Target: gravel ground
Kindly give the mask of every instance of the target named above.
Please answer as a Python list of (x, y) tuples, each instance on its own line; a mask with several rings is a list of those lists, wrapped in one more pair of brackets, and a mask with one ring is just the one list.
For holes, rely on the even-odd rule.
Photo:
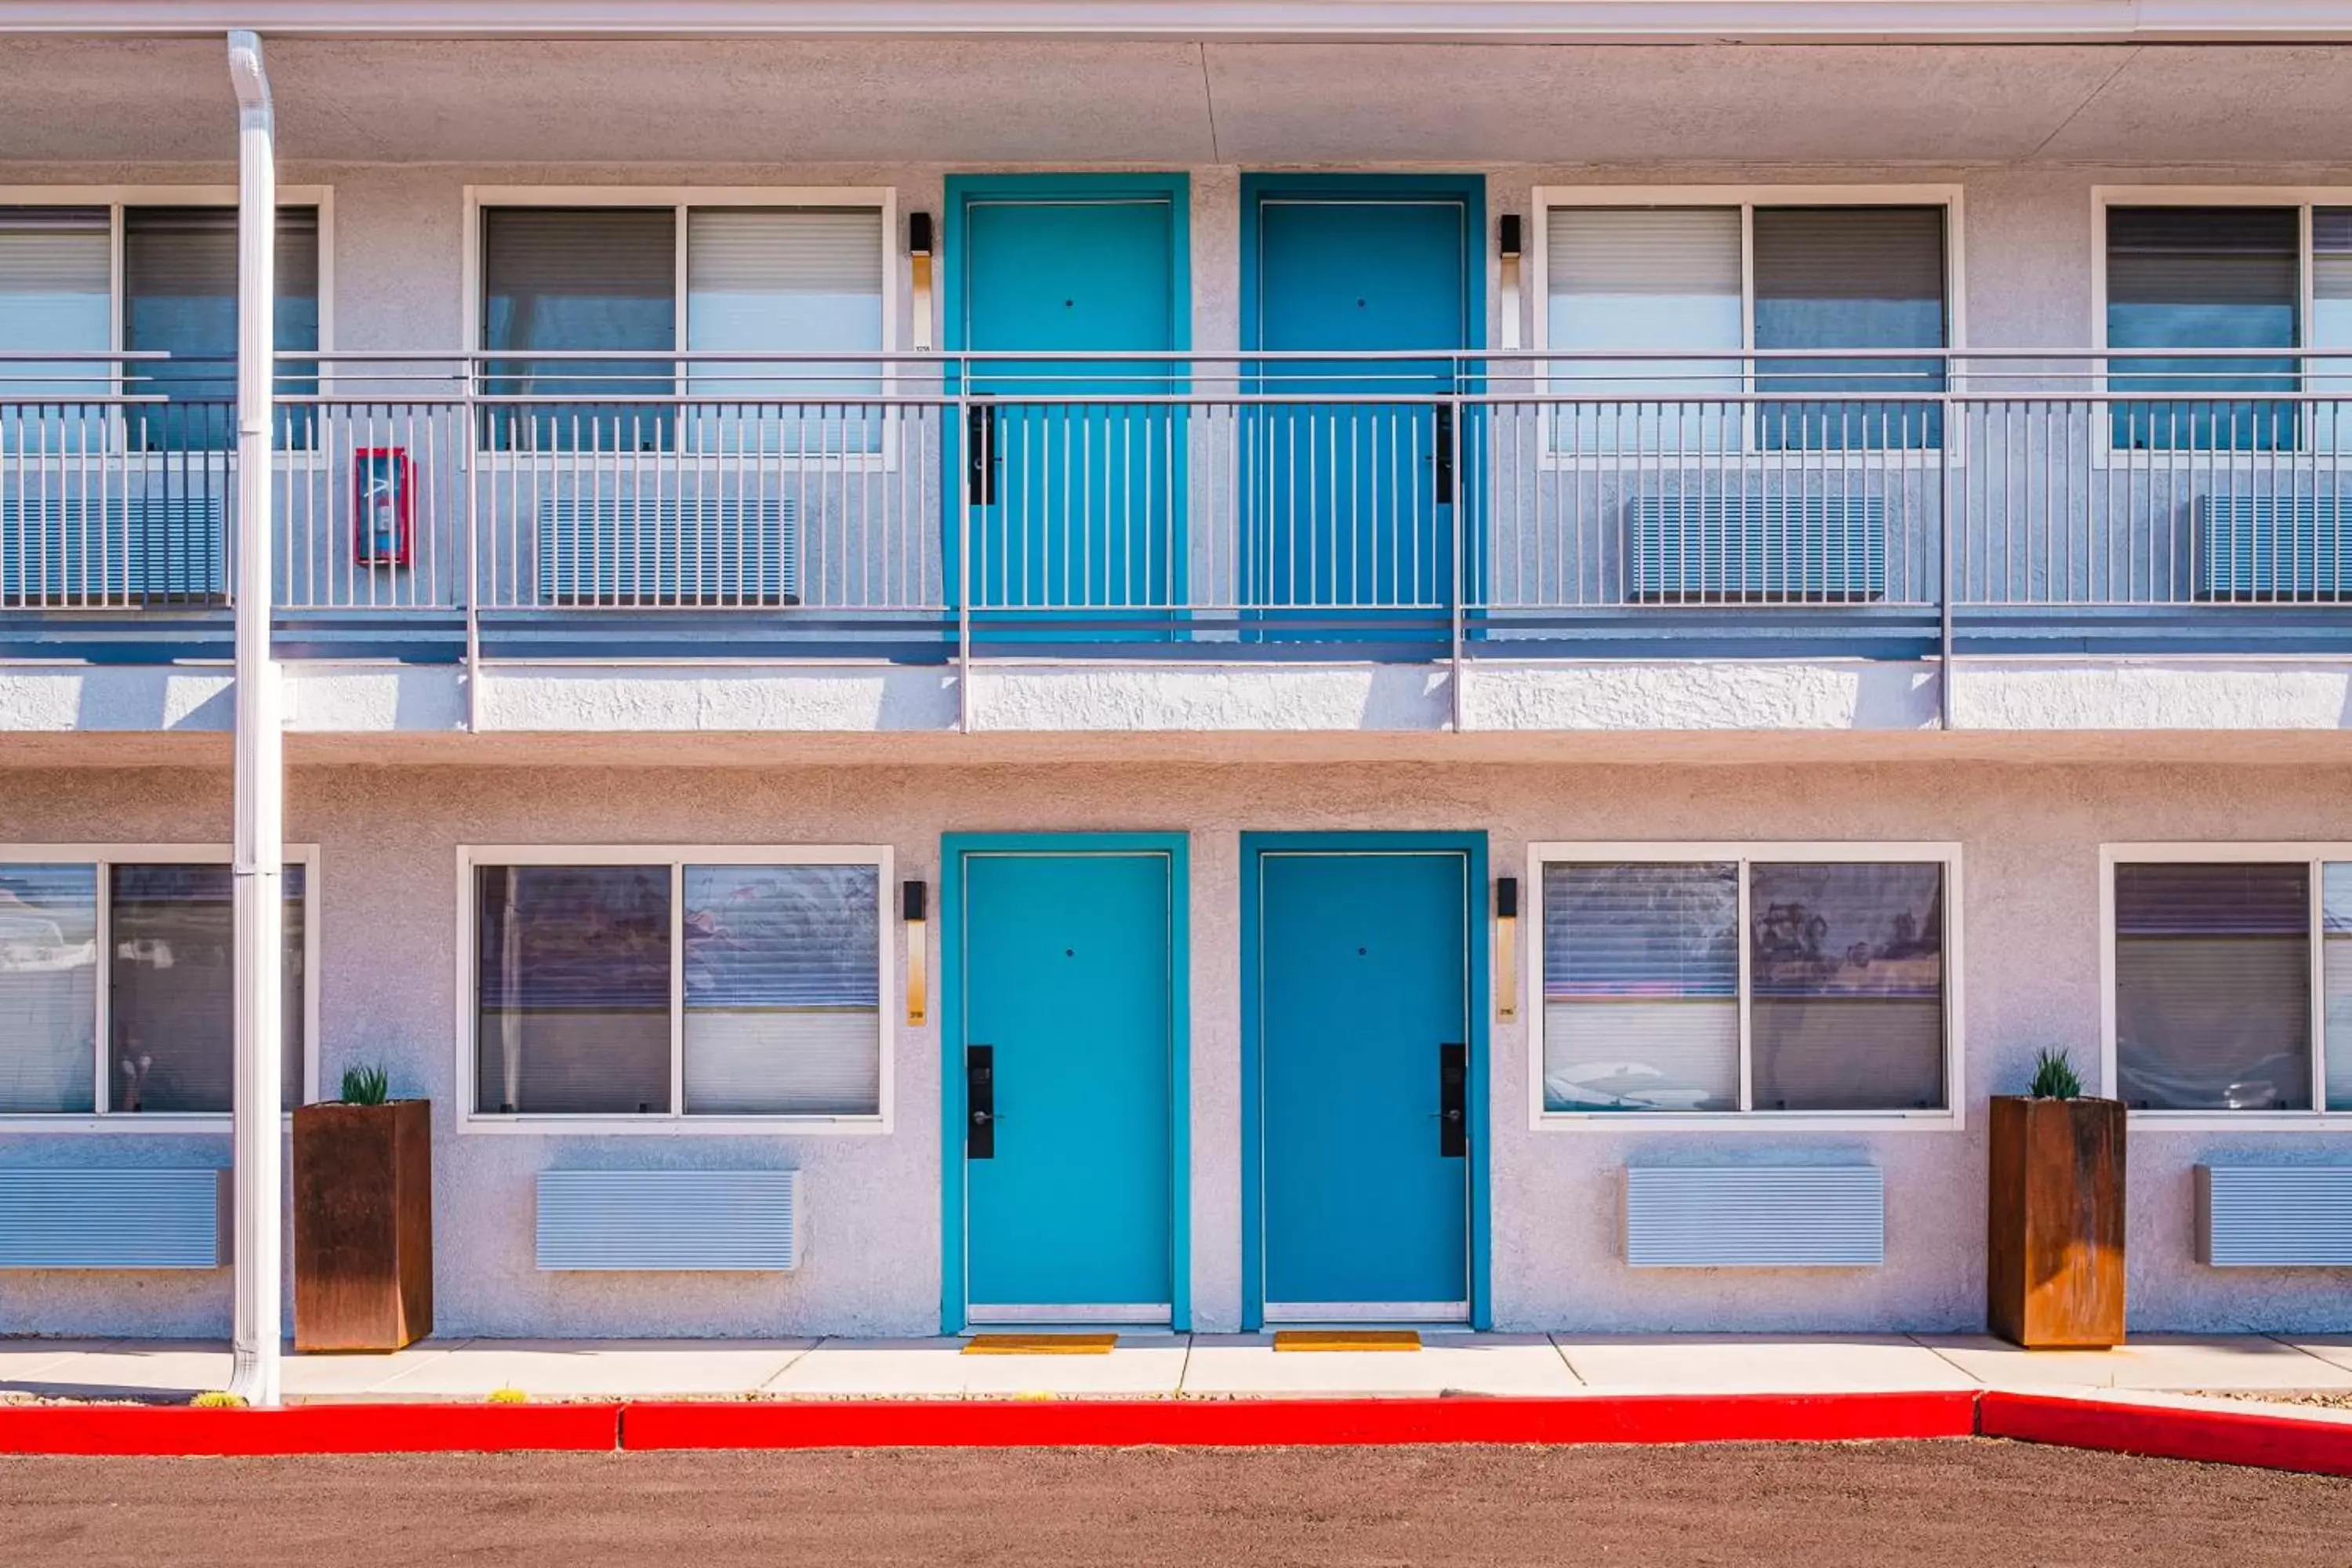
[(1272, 1565), (1698, 1565), (2171, 1568), (2347, 1563), (2352, 1534), (2352, 1481), (1975, 1440), (1868, 1445), (1203, 1450), (934, 1450), (254, 1459), (0, 1458), (0, 1515), (7, 1561), (58, 1568), (93, 1563), (338, 1567), (480, 1561), (509, 1568), (642, 1562), (690, 1563), (693, 1568), (985, 1564), (1201, 1568)]
[(2352, 1409), (2352, 1391), (2308, 1391), (2294, 1392), (2273, 1391), (2208, 1390), (2196, 1392), (2201, 1396), (2226, 1398), (2262, 1404), (2295, 1405), (2339, 1409)]

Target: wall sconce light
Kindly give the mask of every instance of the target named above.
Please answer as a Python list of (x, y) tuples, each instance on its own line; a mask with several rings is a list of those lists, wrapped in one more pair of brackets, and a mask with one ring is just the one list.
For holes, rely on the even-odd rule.
[(912, 303), (912, 346), (917, 353), (932, 351), (934, 226), (932, 215), (927, 212), (911, 212), (908, 217), (908, 249), (910, 259)]
[(1517, 1016), (1518, 985), (1517, 975), (1517, 931), (1519, 915), (1519, 880), (1515, 878), (1501, 878), (1496, 882), (1496, 1008), (1498, 1018), (1508, 1020)]
[(910, 1025), (923, 1025), (927, 1016), (927, 884), (919, 879), (902, 883), (902, 920), (905, 924), (907, 950), (906, 987), (907, 1022)]
[(1521, 271), (1523, 253), (1524, 219), (1520, 214), (1503, 214), (1498, 219), (1499, 286), (1498, 290), (1502, 347), (1507, 351), (1520, 348)]

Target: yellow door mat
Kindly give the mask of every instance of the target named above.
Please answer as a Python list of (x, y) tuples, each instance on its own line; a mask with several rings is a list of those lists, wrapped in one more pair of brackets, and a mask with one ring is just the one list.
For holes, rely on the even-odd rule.
[(1115, 1347), (1118, 1337), (1115, 1333), (979, 1333), (970, 1338), (961, 1348), (962, 1354), (1106, 1354)]
[(1285, 1330), (1275, 1333), (1276, 1352), (1415, 1352), (1422, 1348), (1421, 1337), (1416, 1331), (1361, 1331)]

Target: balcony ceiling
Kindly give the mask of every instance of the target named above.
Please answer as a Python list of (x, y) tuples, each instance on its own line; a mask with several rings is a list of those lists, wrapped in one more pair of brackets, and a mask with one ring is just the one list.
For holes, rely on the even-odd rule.
[[(284, 40), (268, 44), (288, 163), (1537, 163), (1887, 165), (2050, 162), (2132, 164), (2333, 163), (2352, 160), (2352, 46), (1853, 45), (1827, 46), (948, 40)], [(234, 110), (217, 39), (110, 39), (0, 36), (0, 163), (223, 164), (234, 156)]]

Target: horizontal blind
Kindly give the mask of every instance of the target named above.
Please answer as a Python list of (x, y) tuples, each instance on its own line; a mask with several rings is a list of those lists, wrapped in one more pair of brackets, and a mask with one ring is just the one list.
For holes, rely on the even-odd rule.
[(685, 1109), (691, 1114), (877, 1114), (879, 1110), (880, 879), (873, 865), (773, 866), (685, 868)]
[(1737, 1109), (1738, 1094), (1738, 867), (1727, 864), (1558, 864), (1544, 868), (1544, 1072), (1546, 1109), (1556, 1110), (1718, 1110)]
[(483, 213), (484, 346), (493, 351), (509, 349), (669, 351), (676, 346), (676, 293), (675, 214), (669, 209), (506, 208)]
[(694, 210), (688, 219), (688, 347), (693, 350), (731, 352), (878, 350), (882, 344), (883, 267), (881, 214), (876, 209), (729, 209)]
[(1759, 207), (1753, 216), (1758, 348), (1941, 347), (1946, 343), (1945, 211), (1937, 206)]
[(2119, 1094), (2134, 1105), (2169, 1110), (2302, 1109), (2310, 1106), (2310, 868), (2302, 863), (2123, 864), (2115, 868), (2116, 1026)]
[(1555, 347), (1583, 349), (1739, 349), (1741, 342), (1740, 215), (1738, 208), (1553, 208), (1547, 224), (1547, 268)]
[(1740, 214), (1738, 208), (1553, 208), (1546, 220), (1547, 326), (1549, 346), (1560, 351), (1626, 354), (1600, 361), (1564, 361), (1549, 367), (1557, 391), (1597, 400), (1558, 408), (1558, 445), (1568, 453), (1674, 447), (1721, 452), (1738, 446), (1737, 405), (1690, 401), (1737, 395), (1744, 389), (1738, 359), (1702, 360), (1634, 357), (1645, 353), (1697, 353), (1718, 350), (1736, 356), (1743, 342)]
[(2294, 309), (2299, 289), (2299, 216), (2294, 207), (2166, 207), (2107, 208), (2107, 284), (2111, 346), (2294, 347)]
[[(0, 349), (12, 354), (45, 352), (105, 353), (111, 345), (111, 239), (109, 212), (103, 208), (0, 208)], [(37, 363), (13, 360), (0, 364), (0, 398), (26, 397), (61, 401), (105, 395), (111, 389), (109, 367), (101, 363)]]

